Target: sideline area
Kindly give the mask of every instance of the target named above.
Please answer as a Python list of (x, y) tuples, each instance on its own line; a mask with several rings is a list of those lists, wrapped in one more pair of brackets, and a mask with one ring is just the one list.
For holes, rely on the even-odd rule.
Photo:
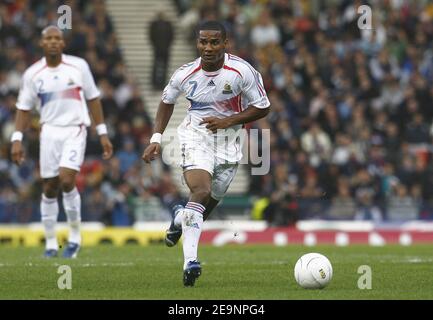
[[(400, 223), (386, 223), (376, 224), (371, 222), (357, 221), (342, 221), (308, 220), (297, 222), (295, 226), (287, 227), (268, 227), (264, 221), (211, 220), (206, 223), (201, 238), (202, 243), (220, 246), (231, 243), (242, 244), (273, 244), (277, 246), (283, 246), (293, 244), (311, 246), (319, 244), (333, 244), (339, 246), (345, 246), (353, 244), (368, 244), (374, 246), (382, 246), (388, 244), (399, 244), (404, 246), (421, 243), (433, 243), (433, 222), (425, 221), (411, 221)], [(163, 243), (167, 222), (155, 222), (137, 223), (130, 227), (107, 227), (100, 223), (87, 222), (82, 225), (83, 246), (93, 246), (101, 244), (111, 244), (117, 246), (132, 244), (146, 245)], [(44, 244), (44, 235), (42, 226), (39, 222), (34, 224), (20, 225), (0, 224), (0, 244), (5, 245), (33, 247)], [(66, 243), (68, 233), (67, 224), (58, 224), (58, 238), (60, 243)]]

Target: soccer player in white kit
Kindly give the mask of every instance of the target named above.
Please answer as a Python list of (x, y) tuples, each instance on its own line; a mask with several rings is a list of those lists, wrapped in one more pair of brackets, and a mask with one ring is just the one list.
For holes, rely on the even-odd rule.
[(228, 43), (224, 26), (217, 21), (209, 21), (201, 25), (198, 31), (197, 44), (200, 57), (194, 61), (184, 65), (177, 70), (164, 90), (155, 121), (154, 133), (142, 157), (148, 163), (161, 153), (161, 137), (171, 117), (176, 100), (181, 93), (185, 94), (190, 103), (187, 115), (178, 129), (178, 133), (182, 151), (182, 163), (184, 178), (190, 190), (190, 198), (185, 207), (175, 206), (175, 215), (165, 239), (167, 246), (174, 246), (183, 233), (184, 237), (183, 245), (184, 261), (183, 282), (185, 286), (193, 286), (196, 280), (201, 274), (201, 266), (196, 255), (203, 222), (223, 197), (236, 173), (237, 168), (242, 156), (239, 133), (245, 124), (264, 117), (269, 113), (270, 104), (265, 91), (261, 75), (248, 63), (239, 57), (224, 52)]
[(44, 227), (46, 242), (45, 257), (54, 257), (58, 255), (58, 245), (55, 229), (59, 211), (57, 197), (60, 189), (63, 194), (63, 204), (70, 228), (68, 243), (63, 253), (64, 258), (75, 258), (80, 248), (81, 240), (80, 226), (81, 218), (81, 198), (76, 186), (76, 176), (79, 171), (84, 159), (87, 133), (87, 128), (91, 123), (89, 110), (95, 124), (103, 150), (103, 158), (108, 159), (112, 156), (113, 150), (112, 145), (108, 137), (98, 90), (95, 84), (89, 67), (86, 61), (78, 57), (62, 54), (65, 46), (62, 31), (55, 26), (48, 26), (43, 30), (40, 44), (44, 52), (44, 57), (28, 68), (24, 73), (16, 107), (17, 109), (15, 124), (16, 129), (11, 138), (12, 146), (11, 155), (14, 162), (19, 165), (25, 160), (22, 144), (23, 133), (28, 126), (30, 118), (30, 112), (35, 106), (40, 113), (41, 130), (40, 135), (40, 173), (43, 180), (43, 191), (41, 203), (41, 219)]

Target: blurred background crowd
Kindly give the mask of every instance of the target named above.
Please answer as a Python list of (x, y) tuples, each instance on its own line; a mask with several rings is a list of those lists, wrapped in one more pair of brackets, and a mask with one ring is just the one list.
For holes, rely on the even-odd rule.
[[(214, 19), (222, 21), (227, 28), (230, 42), (229, 51), (251, 63), (262, 75), (272, 108), (270, 115), (254, 124), (256, 128), (271, 130), (271, 172), (266, 176), (251, 176), (248, 204), (255, 218), (267, 220), (270, 225), (288, 225), (298, 220), (311, 218), (392, 221), (433, 218), (433, 163), (431, 159), (433, 104), (433, 2), (426, 1), (385, 0), (381, 1), (307, 0), (174, 0), (179, 10), (179, 18), (184, 29), (190, 36), (191, 50), (195, 50), (194, 29), (201, 22)], [(68, 53), (83, 57), (88, 61), (102, 95), (102, 101), (116, 155), (109, 161), (102, 161), (97, 134), (90, 129), (86, 159), (80, 175), (78, 188), (83, 194), (83, 220), (104, 222), (109, 225), (129, 225), (135, 221), (168, 219), (170, 205), (181, 198), (167, 167), (156, 168), (142, 165), (140, 156), (149, 139), (152, 125), (136, 83), (128, 74), (116, 36), (115, 29), (102, 1), (71, 1), (74, 29), (65, 33)], [(21, 6), (19, 1), (7, 1), (0, 6), (0, 222), (26, 222), (39, 220), (39, 201), (41, 190), (38, 169), (38, 120), (36, 114), (30, 131), (26, 133), (27, 162), (19, 168), (11, 164), (9, 154), (9, 137), (13, 130), (14, 108), (22, 74), (25, 68), (41, 56), (38, 41), (42, 27), (57, 20), (56, 9), (59, 1), (30, 1), (31, 6)], [(372, 29), (361, 30), (358, 26), (358, 6), (368, 4), (372, 10)]]
[(22, 74), (26, 68), (42, 56), (42, 52), (38, 44), (41, 30), (49, 24), (57, 24), (57, 9), (60, 4), (68, 4), (73, 12), (72, 30), (66, 30), (64, 35), (67, 46), (65, 53), (84, 57), (89, 64), (98, 87), (101, 92), (101, 100), (115, 152), (114, 157), (108, 161), (102, 161), (99, 139), (94, 129), (89, 131), (85, 161), (78, 179), (78, 188), (82, 195), (82, 216), (84, 221), (101, 221), (108, 225), (128, 225), (144, 219), (164, 220), (170, 218), (166, 208), (171, 204), (171, 196), (176, 197), (178, 192), (171, 180), (166, 168), (155, 169), (142, 165), (141, 156), (143, 148), (148, 143), (152, 128), (152, 124), (144, 104), (139, 87), (127, 71), (112, 22), (103, 1), (36, 1), (9, 1), (0, 5), (0, 143), (0, 222), (27, 222), (40, 220), (39, 205), (41, 190), (38, 162), (39, 150), (39, 121), (37, 112), (34, 113), (30, 129), (25, 135), (27, 160), (20, 168), (10, 162), (10, 135), (14, 129), (14, 111)]

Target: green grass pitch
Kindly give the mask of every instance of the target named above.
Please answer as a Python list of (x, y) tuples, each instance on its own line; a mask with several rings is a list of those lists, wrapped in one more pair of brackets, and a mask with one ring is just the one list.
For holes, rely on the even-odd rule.
[[(43, 248), (0, 247), (0, 299), (156, 299), (160, 300), (201, 299), (266, 299), (275, 300), (298, 299), (433, 299), (433, 251), (431, 245), (370, 247), (357, 245), (346, 247), (324, 246), (309, 247), (293, 246), (279, 247), (263, 245), (230, 245), (222, 247), (204, 246), (199, 247), (199, 255), (202, 262), (203, 273), (193, 288), (184, 288), (182, 282), (182, 250), (180, 245), (170, 249), (162, 245), (113, 247), (109, 245), (83, 248), (78, 259), (70, 260), (59, 258), (47, 260), (41, 257)], [(299, 287), (294, 280), (293, 269), (298, 257), (309, 252), (318, 252), (327, 256), (333, 265), (334, 275), (329, 286), (321, 290), (307, 290)], [(359, 290), (357, 284), (360, 276), (357, 268), (362, 265), (369, 265), (372, 270), (372, 290)], [(57, 273), (59, 265), (70, 265), (72, 272), (72, 290), (59, 290), (57, 283), (62, 274)]]

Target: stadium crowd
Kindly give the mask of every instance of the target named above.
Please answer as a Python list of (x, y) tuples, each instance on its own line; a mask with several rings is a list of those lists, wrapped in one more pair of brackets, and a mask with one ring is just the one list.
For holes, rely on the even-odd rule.
[[(426, 1), (369, 1), (372, 11), (372, 29), (359, 30), (357, 7), (367, 1), (261, 0), (175, 0), (179, 10), (181, 27), (191, 35), (198, 23), (212, 19), (222, 20), (229, 31), (230, 52), (247, 60), (262, 74), (272, 108), (270, 115), (254, 124), (256, 128), (271, 129), (271, 173), (264, 176), (251, 176), (249, 193), (267, 201), (260, 215), (272, 225), (286, 225), (302, 218), (382, 220), (433, 219), (433, 165), (431, 159), (433, 90), (430, 85), (433, 79), (433, 5)], [(67, 53), (81, 56), (88, 61), (102, 95), (102, 101), (116, 155), (110, 161), (102, 161), (98, 137), (92, 128), (89, 135), (86, 157), (80, 176), (78, 188), (83, 194), (83, 221), (103, 221), (110, 225), (129, 225), (136, 221), (169, 219), (168, 207), (181, 197), (170, 176), (169, 168), (155, 163), (152, 167), (143, 165), (140, 156), (151, 135), (151, 123), (137, 85), (128, 73), (116, 37), (114, 28), (103, 1), (66, 1), (73, 9), (73, 29), (66, 31)], [(25, 68), (41, 56), (38, 41), (41, 29), (48, 24), (56, 22), (58, 1), (50, 1), (10, 2), (0, 4), (0, 200), (0, 222), (26, 222), (39, 220), (39, 199), (41, 192), (38, 170), (38, 124), (36, 115), (26, 136), (27, 162), (19, 168), (11, 164), (9, 154), (9, 138), (13, 130), (14, 106), (22, 74)]]
[[(41, 30), (49, 24), (57, 24), (58, 17), (57, 8), (62, 4), (70, 5), (73, 13), (72, 30), (63, 30), (67, 46), (65, 53), (79, 56), (85, 58), (91, 67), (96, 82), (101, 92), (105, 116), (115, 151), (114, 157), (108, 161), (102, 161), (102, 151), (97, 134), (94, 129), (89, 130), (85, 161), (78, 179), (78, 189), (83, 194), (82, 215), (83, 221), (101, 221), (108, 225), (129, 225), (136, 221), (147, 220), (164, 220), (170, 217), (166, 207), (170, 206), (172, 200), (179, 196), (166, 168), (143, 166), (140, 156), (144, 146), (148, 144), (152, 124), (148, 115), (139, 89), (133, 78), (128, 74), (110, 17), (103, 1), (34, 1), (11, 1), (0, 4), (0, 184), (0, 223), (9, 222), (20, 223), (40, 220), (39, 201), (42, 192), (38, 166), (39, 146), (39, 119), (36, 111), (32, 120), (30, 130), (25, 134), (26, 161), (20, 168), (10, 162), (10, 136), (14, 129), (14, 110), (21, 79), (24, 70), (43, 55), (38, 43)], [(59, 218), (65, 219), (64, 215)]]
[[(255, 124), (257, 128), (271, 128), (271, 174), (263, 176), (252, 176), (250, 194), (266, 198), (268, 204), (262, 213), (270, 224), (283, 225), (303, 218), (352, 219), (381, 221), (386, 220), (432, 219), (433, 164), (431, 160), (433, 90), (431, 86), (433, 78), (433, 4), (429, 1), (312, 1), (210, 0), (200, 1), (178, 0), (182, 24), (191, 35), (195, 24), (208, 19), (222, 19), (230, 33), (230, 52), (250, 62), (262, 75), (272, 106), (271, 115)], [(372, 29), (360, 29), (358, 7), (366, 3), (372, 10)]]

